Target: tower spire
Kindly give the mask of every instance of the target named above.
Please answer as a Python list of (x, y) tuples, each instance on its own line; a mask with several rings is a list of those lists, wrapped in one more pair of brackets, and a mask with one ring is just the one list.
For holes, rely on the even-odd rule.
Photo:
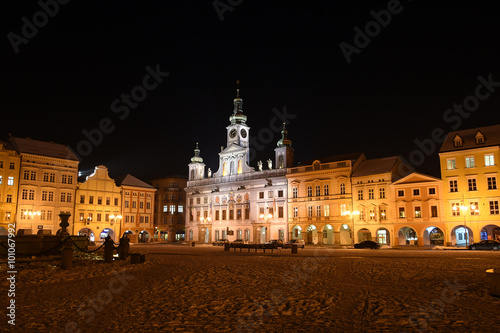
[(234, 109), (233, 108), (233, 113), (230, 118), (231, 125), (238, 124), (245, 124), (247, 119), (247, 118), (243, 113), (242, 104), (243, 106), (243, 100), (240, 96), (240, 92), (239, 85), (240, 81), (238, 79), (236, 82), (238, 88), (237, 89), (237, 93), (236, 97), (233, 101)]

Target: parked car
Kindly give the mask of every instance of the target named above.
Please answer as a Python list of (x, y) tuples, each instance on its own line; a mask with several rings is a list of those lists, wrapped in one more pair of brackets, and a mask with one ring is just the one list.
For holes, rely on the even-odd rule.
[(368, 240), (366, 240), (359, 243), (355, 244), (354, 243), (354, 248), (361, 249), (367, 248), (374, 249), (378, 249), (380, 248), (380, 244), (376, 242)]
[(303, 249), (305, 247), (305, 243), (304, 240), (298, 239), (292, 239), (285, 243), (284, 242), (283, 248), (291, 248), (293, 244), (297, 244), (297, 246)]
[(225, 240), (218, 240), (213, 242), (212, 244), (215, 246), (217, 245), (218, 246), (222, 246), (227, 243), (229, 244), (229, 242), (226, 238)]
[(232, 242), (230, 243), (235, 244), (247, 244), (247, 241), (245, 241), (241, 239), (237, 239)]
[(274, 246), (283, 248), (284, 246), (284, 244), (282, 240), (276, 239), (272, 239), (265, 243), (265, 244), (272, 245), (276, 245)]
[(498, 251), (500, 248), (500, 242), (495, 240), (483, 240), (479, 242), (469, 245), (468, 249), (471, 250), (493, 250)]

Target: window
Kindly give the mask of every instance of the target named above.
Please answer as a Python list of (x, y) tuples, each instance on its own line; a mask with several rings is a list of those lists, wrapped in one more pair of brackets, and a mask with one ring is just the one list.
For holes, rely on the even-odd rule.
[(61, 178), (61, 182), (65, 184), (67, 183), (67, 175), (62, 175)]
[(249, 209), (245, 209), (245, 218), (246, 220), (250, 219), (250, 213)]
[(375, 211), (372, 209), (370, 209), (369, 212), (369, 220), (375, 220)]
[(490, 210), (490, 214), (493, 215), (498, 215), (499, 213), (499, 204), (497, 200), (490, 200), (489, 202)]
[(140, 223), (144, 223), (145, 219), (144, 221), (144, 216), (141, 215), (139, 218), (140, 218)]
[(68, 184), (73, 184), (73, 176), (72, 175), (68, 175)]
[(398, 190), (398, 197), (404, 197), (405, 195), (404, 190)]
[(50, 220), (48, 221), (52, 220), (52, 210), (47, 210), (47, 220)]
[(413, 196), (420, 196), (420, 190), (418, 189), (413, 189)]
[(48, 201), (49, 201), (53, 202), (54, 200), (54, 193), (53, 191), (49, 191), (48, 194)]
[(386, 209), (384, 208), (380, 208), (379, 212), (380, 214), (380, 220), (386, 220), (387, 218)]
[(55, 175), (54, 173), (50, 173), (49, 176), (49, 182), (55, 182)]
[(259, 192), (259, 199), (264, 199), (264, 192)]
[(475, 162), (474, 157), (466, 157), (465, 160), (466, 164), (466, 168), (474, 168), (475, 166)]
[(94, 197), (93, 196), (89, 196), (89, 204), (93, 204), (94, 200)]
[(468, 190), (471, 191), (476, 191), (477, 189), (476, 179), (472, 178), (468, 178), (470, 179), (467, 179), (468, 183)]
[(9, 168), (13, 170), (14, 168), (15, 170), (15, 163), (14, 162), (10, 162), (10, 167)]
[(12, 203), (12, 194), (7, 194), (7, 201), (6, 202), (8, 203)]
[(234, 220), (234, 211), (235, 210), (231, 209), (229, 211), (229, 220)]
[(14, 184), (14, 178), (13, 176), (9, 176), (8, 179), (8, 181), (7, 185), (9, 186), (13, 186)]
[(2, 183), (3, 176), (1, 175), (0, 175), (0, 186)]
[(137, 201), (132, 201), (132, 208), (135, 208), (133, 209), (137, 208)]
[(109, 214), (105, 214), (105, 221), (108, 222), (109, 222)]
[(0, 160), (0, 168), (3, 168), (3, 162), (4, 161)]
[(313, 217), (313, 208), (312, 206), (308, 206), (307, 209), (307, 216), (309, 217)]
[(458, 203), (451, 203), (452, 212), (452, 216), (460, 216), (460, 204)]
[(102, 214), (100, 213), (95, 214), (97, 215), (96, 219), (99, 223), (102, 219)]
[(268, 191), (268, 198), (273, 198), (274, 194), (274, 192), (272, 191)]
[(340, 194), (345, 194), (345, 183), (341, 183), (340, 186)]
[(496, 181), (496, 177), (492, 176), (494, 177), (487, 177), (488, 189), (489, 190), (497, 189)]
[[(177, 208), (177, 212), (179, 213), (183, 213), (184, 212), (183, 209), (183, 205), (178, 205)], [(148, 204), (150, 204), (149, 201)]]
[(141, 201), (139, 203), (139, 208), (142, 209), (144, 208), (144, 203), (145, 202)]
[(145, 216), (144, 219), (145, 219), (145, 223), (149, 223), (149, 216)]
[(6, 211), (5, 214), (5, 221), (10, 221), (11, 219), (11, 213), (10, 211)]
[(329, 205), (325, 205), (323, 206), (324, 208), (324, 216), (328, 217), (329, 215), (330, 217), (330, 208), (329, 210), (330, 206)]
[(405, 208), (403, 207), (399, 207), (399, 218), (405, 218)]
[(381, 188), (380, 187), (379, 192), (380, 199), (384, 199), (386, 198), (385, 189), (386, 188)]
[(118, 206), (119, 202), (119, 199), (118, 198), (114, 198), (114, 205), (117, 206)]
[(125, 203), (124, 204), (125, 208), (129, 208), (129, 201), (127, 200), (123, 202)]
[(359, 218), (360, 221), (364, 221), (365, 219), (365, 215), (364, 211), (360, 211)]
[(28, 191), (27, 189), (23, 189), (22, 192), (22, 197), (21, 195), (22, 200), (27, 200), (28, 198)]
[(470, 212), (471, 216), (475, 216), (479, 215), (479, 207), (478, 202), (470, 202)]
[(319, 205), (317, 206), (316, 207), (316, 215), (317, 217), (321, 217), (321, 206)]
[(30, 189), (29, 191), (29, 195), (28, 200), (34, 200), (35, 195), (35, 191)]
[(196, 202), (198, 205), (201, 204), (201, 198), (197, 197), (199, 198), (196, 198)]
[(44, 173), (43, 176), (43, 180), (44, 182), (48, 182), (49, 180), (49, 173)]
[(282, 198), (284, 195), (284, 191), (282, 190), (278, 190), (278, 197)]
[(340, 204), (340, 212), (342, 216), (347, 210), (347, 204)]
[(415, 206), (414, 210), (415, 212), (414, 216), (415, 218), (419, 218), (423, 217), (421, 215), (421, 207), (419, 206)]
[(66, 195), (63, 191), (60, 195), (60, 202), (66, 202)]
[(447, 160), (447, 169), (449, 170), (456, 169), (456, 162), (455, 158), (450, 158), (448, 159)]
[(224, 210), (222, 210), (222, 220), (227, 220), (227, 212), (224, 208)]
[(363, 200), (363, 190), (358, 190), (358, 200)]
[(131, 215), (133, 216), (130, 216), (130, 223), (135, 223), (135, 216)]
[(438, 207), (436, 206), (431, 206), (431, 217), (438, 217)]
[(297, 187), (293, 187), (292, 190), (292, 196), (293, 198), (297, 198), (298, 196), (298, 191)]
[(23, 175), (23, 180), (29, 180), (29, 170), (24, 170)]
[(436, 189), (434, 188), (429, 188), (428, 191), (429, 195), (435, 195), (436, 193)]
[(110, 197), (106, 197), (106, 205), (110, 205), (111, 199)]
[(495, 165), (494, 158), (494, 154), (488, 154), (486, 155), (485, 156), (485, 166), (491, 166)]
[(221, 211), (217, 210), (215, 212), (215, 219), (217, 222), (220, 218), (220, 212)]
[(368, 198), (370, 199), (374, 199), (374, 189), (369, 189), (368, 192)]
[(47, 201), (48, 199), (48, 192), (46, 191), (42, 191), (42, 195), (41, 200), (43, 201)]
[(208, 202), (208, 197), (204, 197), (204, 204), (207, 204)]
[(457, 180), (450, 180), (449, 183), (450, 192), (458, 192), (458, 189)]
[(315, 194), (316, 196), (320, 196), (321, 194), (321, 188), (318, 184), (315, 188)]
[[(170, 204), (169, 209), (170, 214), (174, 214), (175, 213), (176, 205), (171, 205)], [(142, 201), (141, 203), (143, 204)]]
[(80, 204), (84, 204), (85, 202), (85, 195), (81, 195), (80, 198)]
[(293, 217), (296, 218), (298, 217), (298, 207), (293, 207)]
[(307, 189), (307, 195), (308, 197), (312, 197), (312, 186), (308, 186)]
[(102, 197), (98, 197), (97, 202), (97, 204), (102, 205)]
[(329, 185), (324, 185), (324, 195), (327, 196), (329, 195)]
[(283, 206), (279, 206), (278, 209), (278, 218), (283, 218), (284, 216), (284, 208)]

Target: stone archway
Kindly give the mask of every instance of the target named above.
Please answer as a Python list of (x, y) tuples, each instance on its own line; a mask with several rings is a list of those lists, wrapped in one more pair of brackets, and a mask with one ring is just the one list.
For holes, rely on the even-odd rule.
[(400, 228), (398, 232), (398, 245), (401, 246), (418, 246), (418, 237), (416, 232), (413, 228), (404, 226), (406, 227), (404, 227)]
[(457, 225), (459, 226), (454, 227), (451, 231), (450, 237), (452, 245), (461, 246), (467, 246), (473, 243), (474, 241), (473, 233), (471, 229), (462, 225)]
[(318, 244), (319, 239), (318, 238), (317, 226), (310, 224), (307, 230), (307, 236), (306, 243), (309, 244)]
[(329, 224), (328, 224), (324, 226), (322, 234), (323, 242), (321, 242), (325, 245), (333, 245), (334, 243), (334, 227)]
[(376, 237), (376, 242), (380, 244), (381, 245), (391, 245), (390, 238), (390, 231), (385, 228), (380, 228), (377, 230)]
[(423, 241), (424, 245), (444, 245), (444, 233), (439, 227), (431, 226), (424, 230)]
[(96, 241), (94, 232), (89, 228), (87, 227), (83, 228), (78, 232), (79, 237), (80, 236), (87, 236), (90, 242), (94, 242)]
[(339, 241), (341, 245), (352, 245), (353, 242), (352, 237), (352, 232), (351, 227), (347, 224), (343, 224), (340, 228), (339, 237)]
[(495, 240), (500, 241), (500, 228), (499, 226), (494, 224), (489, 224), (491, 225), (486, 225), (481, 229), (480, 234), (480, 239), (483, 240)]
[(364, 228), (363, 228), (359, 230), (357, 234), (358, 238), (358, 242), (361, 242), (367, 240), (372, 240), (372, 236), (370, 231), (368, 229)]

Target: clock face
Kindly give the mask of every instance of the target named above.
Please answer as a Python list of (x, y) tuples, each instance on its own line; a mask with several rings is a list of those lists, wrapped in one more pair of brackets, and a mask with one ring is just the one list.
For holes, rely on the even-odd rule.
[(242, 129), (240, 133), (241, 133), (241, 137), (246, 138), (247, 134), (246, 130), (244, 129)]
[(234, 129), (232, 129), (229, 134), (231, 138), (234, 138), (236, 135), (236, 130)]

